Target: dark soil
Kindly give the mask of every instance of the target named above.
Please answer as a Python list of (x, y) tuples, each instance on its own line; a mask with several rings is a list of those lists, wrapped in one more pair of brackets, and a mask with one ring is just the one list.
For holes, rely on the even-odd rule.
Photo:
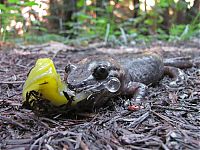
[[(200, 149), (200, 70), (199, 66), (200, 54), (200, 47), (198, 44), (186, 43), (182, 44), (178, 43), (173, 45), (167, 44), (154, 44), (146, 48), (113, 48), (105, 47), (77, 49), (66, 47), (66, 49), (60, 50), (55, 53), (52, 51), (48, 51), (42, 46), (28, 46), (16, 48), (12, 48), (12, 50), (0, 51), (0, 130), (0, 149), (16, 149), (20, 150), (29, 149), (46, 149), (50, 150), (57, 149), (81, 149), (85, 150), (90, 149), (136, 149), (140, 150), (155, 149), (195, 149)], [(191, 56), (194, 60), (194, 67), (183, 70), (189, 76), (184, 85), (177, 88), (172, 88), (169, 86), (170, 78), (166, 77), (154, 86), (150, 86), (145, 104), (145, 108), (137, 111), (132, 112), (123, 107), (122, 102), (126, 100), (123, 96), (111, 101), (109, 105), (93, 113), (65, 114), (58, 113), (54, 115), (42, 114), (35, 113), (22, 107), (22, 89), (28, 73), (30, 69), (38, 58), (45, 57), (49, 57), (53, 59), (58, 72), (63, 78), (64, 72), (64, 68), (68, 61), (75, 63), (85, 57), (91, 55), (98, 55), (113, 54), (117, 57), (124, 55), (130, 56), (145, 50), (154, 51), (161, 50), (164, 57)], [(51, 44), (48, 46), (51, 48)]]

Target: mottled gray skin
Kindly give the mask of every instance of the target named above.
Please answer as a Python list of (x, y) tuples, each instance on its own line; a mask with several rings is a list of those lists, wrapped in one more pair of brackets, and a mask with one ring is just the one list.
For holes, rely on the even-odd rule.
[(157, 55), (152, 53), (147, 53), (149, 54), (137, 55), (136, 57), (130, 58), (122, 58), (119, 60), (118, 61), (126, 72), (125, 75), (124, 80), (125, 78), (125, 82), (131, 82), (129, 81), (138, 82), (148, 85), (147, 84), (158, 82), (162, 77), (164, 73), (164, 65), (163, 61), (161, 57)]
[[(65, 80), (69, 87), (69, 89), (79, 93), (83, 91), (88, 91), (93, 94), (88, 98), (79, 102), (82, 108), (86, 107), (90, 109), (95, 107), (96, 108), (101, 107), (109, 99), (118, 95), (127, 95), (132, 96), (133, 102), (137, 104), (142, 101), (146, 93), (147, 85), (158, 82), (162, 78), (165, 73), (169, 74), (177, 79), (174, 80), (178, 81), (178, 76), (183, 73), (179, 69), (172, 67), (165, 67), (163, 61), (162, 57), (156, 54), (152, 53), (147, 53), (143, 54), (134, 56), (136, 57), (128, 58), (115, 59), (107, 56), (94, 56), (86, 58), (81, 61), (74, 67), (70, 65), (67, 66)], [(93, 76), (94, 70), (99, 66), (105, 66), (108, 71), (108, 76), (104, 79), (98, 80)], [(118, 79), (120, 82), (120, 87), (116, 92), (111, 92), (103, 86), (110, 81), (113, 77)]]

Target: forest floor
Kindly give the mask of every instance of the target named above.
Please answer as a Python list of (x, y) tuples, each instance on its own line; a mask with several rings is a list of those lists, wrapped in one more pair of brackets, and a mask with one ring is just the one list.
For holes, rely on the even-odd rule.
[[(100, 44), (96, 45), (94, 44), (87, 48), (77, 48), (64, 45), (60, 43), (52, 42), (46, 44), (40, 45), (19, 46), (15, 47), (11, 46), (4, 47), (0, 47), (0, 127), (0, 149), (15, 149), (19, 150), (32, 149), (46, 149), (50, 150), (57, 149), (81, 149), (85, 150), (90, 149), (136, 149), (140, 150), (157, 149), (200, 149), (200, 44), (199, 39), (193, 41), (173, 43), (161, 43), (157, 42), (147, 45), (132, 47), (121, 47), (113, 48)], [(22, 89), (28, 73), (35, 63), (38, 58), (47, 57), (52, 58), (59, 74), (63, 77), (64, 73), (64, 67), (69, 61), (75, 63), (87, 56), (92, 55), (115, 55), (115, 57), (128, 56), (134, 55), (144, 51), (161, 51), (164, 57), (191, 56), (195, 63), (194, 67), (183, 70), (189, 76), (184, 84), (177, 88), (173, 88), (168, 85), (172, 79), (168, 77), (164, 77), (156, 86), (150, 86), (148, 90), (147, 99), (145, 108), (137, 111), (130, 111), (124, 108), (121, 102), (127, 98), (121, 97), (117, 98), (109, 107), (107, 106), (95, 112), (72, 115), (73, 116), (59, 114), (48, 116), (48, 114), (37, 114), (32, 111), (22, 107)]]

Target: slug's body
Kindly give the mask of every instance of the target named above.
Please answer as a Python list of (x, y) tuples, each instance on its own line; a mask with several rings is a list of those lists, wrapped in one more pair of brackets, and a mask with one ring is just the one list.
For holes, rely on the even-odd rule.
[(133, 103), (140, 103), (144, 97), (147, 89), (147, 85), (152, 84), (158, 82), (166, 73), (174, 78), (172, 84), (175, 84), (180, 81), (184, 79), (184, 73), (180, 69), (173, 67), (165, 66), (162, 57), (156, 54), (152, 53), (147, 53), (128, 58), (115, 59), (107, 56), (94, 56), (86, 58), (81, 61), (73, 68), (70, 64), (66, 68), (66, 76), (65, 80), (70, 90), (76, 93), (75, 99), (79, 101), (77, 105), (84, 106), (81, 108), (89, 108), (89, 109), (101, 107), (104, 103), (112, 97), (119, 95), (125, 95), (132, 96)]

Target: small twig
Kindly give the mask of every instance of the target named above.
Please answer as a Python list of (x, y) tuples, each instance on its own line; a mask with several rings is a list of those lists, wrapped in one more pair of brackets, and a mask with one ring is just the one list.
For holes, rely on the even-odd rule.
[(0, 113), (4, 112), (5, 111), (9, 111), (7, 110), (11, 109), (11, 107), (8, 107), (0, 109)]
[(5, 142), (7, 145), (17, 145), (28, 144), (34, 139), (29, 138), (31, 139), (28, 138), (26, 139), (6, 139)]
[(0, 69), (0, 72), (7, 72), (7, 70)]
[(33, 150), (36, 145), (38, 144), (39, 148), (38, 146), (38, 150), (40, 150), (42, 147), (42, 145), (45, 139), (51, 136), (56, 136), (61, 134), (61, 135), (65, 136), (69, 135), (78, 136), (82, 135), (80, 133), (76, 133), (68, 131), (60, 131), (56, 132), (48, 132), (39, 138), (35, 140), (33, 144), (31, 145), (30, 150)]
[(49, 150), (54, 150), (54, 149), (51, 145), (47, 144), (45, 144), (45, 147)]
[(144, 120), (148, 118), (150, 113), (148, 112), (147, 112), (138, 118), (132, 123), (129, 123), (131, 124), (127, 127), (135, 127), (139, 124), (143, 122)]
[(20, 127), (25, 130), (29, 130), (29, 129), (25, 127), (25, 126), (20, 123), (13, 120), (13, 119), (1, 116), (0, 115), (0, 120), (3, 120), (9, 123)]
[(180, 108), (176, 108), (164, 106), (153, 105), (152, 108), (157, 108), (167, 110), (180, 111), (192, 112), (196, 112), (197, 111), (186, 109)]
[(164, 150), (169, 150), (169, 149), (162, 141), (161, 145)]
[(96, 137), (100, 139), (107, 144), (111, 145), (111, 147), (115, 149), (116, 148), (120, 146), (119, 143), (115, 143), (112, 139), (109, 139), (109, 138), (97, 133), (98, 132), (94, 132), (96, 131), (92, 129), (89, 129), (92, 134)]
[(16, 64), (16, 66), (20, 66), (19, 67), (27, 69), (28, 67), (20, 64)]
[(165, 116), (161, 114), (156, 113), (155, 111), (151, 111), (153, 114), (157, 116), (163, 120), (165, 120), (165, 121), (173, 126), (175, 125), (172, 123), (174, 121), (172, 120), (166, 116)]
[(127, 148), (133, 149), (136, 150), (151, 150), (148, 148), (143, 148), (140, 146), (128, 145), (127, 144)]
[[(53, 135), (53, 133), (51, 132), (49, 132), (45, 134), (41, 137), (35, 140), (33, 144), (31, 145), (30, 150), (34, 149), (34, 147), (35, 147), (37, 143), (39, 143), (45, 139), (47, 137)], [(41, 148), (41, 145), (39, 144), (38, 150), (42, 149)]]
[(25, 83), (25, 81), (0, 81), (0, 84), (21, 84)]
[[(188, 105), (186, 104), (182, 104), (183, 106), (189, 109), (191, 109), (196, 112), (199, 112), (200, 111), (199, 107), (189, 106), (189, 103)], [(186, 102), (185, 101), (185, 103), (186, 103)]]
[(52, 123), (61, 127), (64, 127), (62, 125), (51, 119), (43, 117), (40, 117), (41, 120), (47, 121)]
[(82, 137), (82, 134), (78, 134), (80, 135), (77, 135), (75, 147), (75, 149), (78, 149), (80, 146), (80, 144), (82, 140), (81, 141)]

